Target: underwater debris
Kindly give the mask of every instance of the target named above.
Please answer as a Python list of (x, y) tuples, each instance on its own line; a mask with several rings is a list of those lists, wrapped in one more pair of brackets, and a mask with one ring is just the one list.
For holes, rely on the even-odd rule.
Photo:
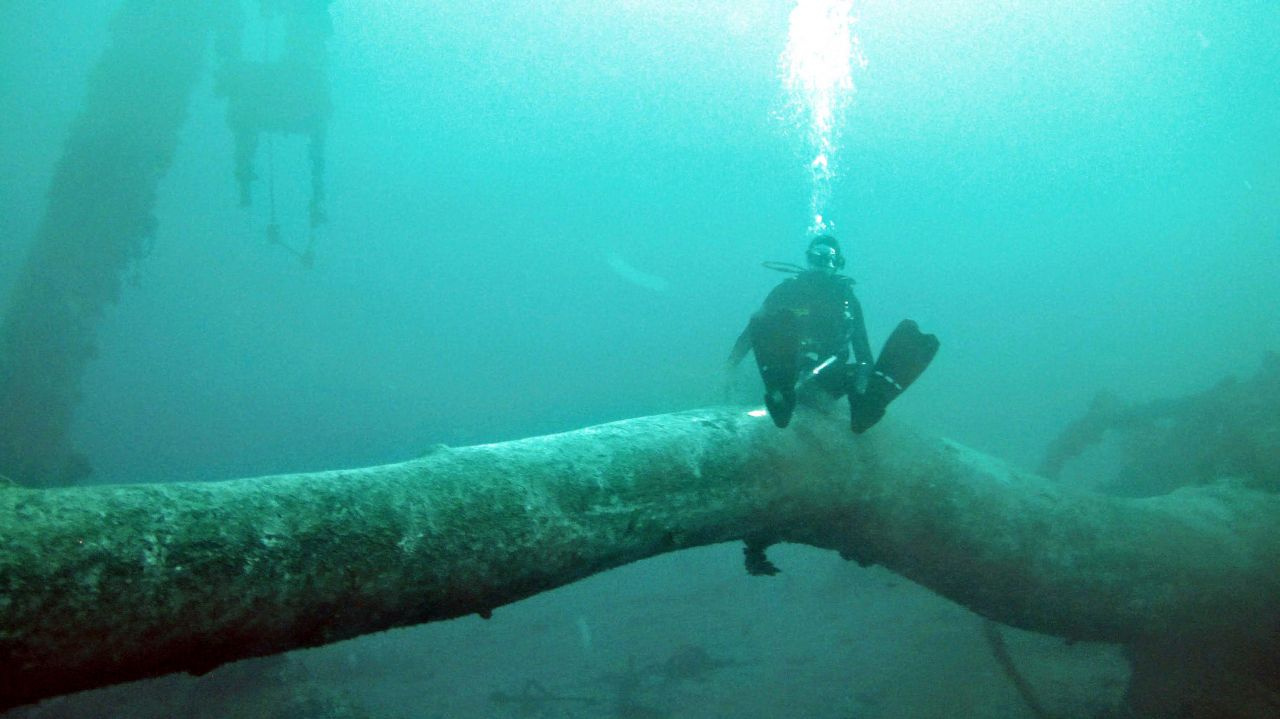
[(1182, 486), (1207, 484), (1229, 477), (1257, 490), (1280, 491), (1280, 355), (1268, 353), (1255, 376), (1243, 381), (1228, 377), (1206, 391), (1180, 398), (1163, 399), (1141, 404), (1127, 404), (1112, 395), (1101, 392), (1083, 416), (1070, 423), (1050, 445), (1039, 472), (1051, 478), (1058, 478), (1068, 463), (1108, 437), (1115, 438), (1124, 458), (1116, 475), (1099, 489), (1121, 494), (1146, 496), (1166, 493)]
[[(225, 23), (218, 45), (220, 62), (216, 82), (216, 92), (227, 100), (226, 122), (233, 135), (235, 147), (235, 174), (242, 208), (252, 205), (252, 184), (258, 177), (253, 166), (263, 137), (267, 140), (267, 174), (268, 220), (266, 235), (269, 244), (283, 248), (309, 270), (314, 266), (315, 229), (326, 222), (324, 177), (326, 132), (332, 105), (327, 70), (327, 43), (333, 32), (328, 10), (329, 0), (291, 0), (287, 2), (264, 0), (261, 10), (265, 41), (260, 60), (246, 59), (242, 46), (243, 18)], [(283, 241), (276, 211), (275, 180), (275, 136), (296, 135), (307, 138), (311, 175), (311, 197), (309, 203), (309, 232), (305, 246), (299, 249)], [(273, 54), (271, 28), (277, 20), (284, 25), (283, 49)]]
[(657, 698), (652, 693), (670, 690), (673, 686), (686, 681), (705, 682), (721, 669), (739, 664), (735, 661), (714, 657), (705, 648), (695, 645), (680, 646), (663, 660), (639, 666), (633, 656), (629, 658), (625, 669), (604, 674), (600, 681), (609, 686), (613, 694), (613, 717), (620, 719), (661, 719), (671, 716), (669, 712), (653, 707), (649, 702)]
[(630, 702), (632, 698), (642, 690), (648, 681), (649, 673), (647, 668), (637, 668), (635, 657), (629, 657), (626, 668), (616, 672), (608, 672), (600, 677), (601, 683), (611, 687), (616, 696), (618, 703), (625, 703)]
[(987, 619), (982, 619), (982, 627), (984, 638), (994, 658), (1004, 674), (1011, 682), (1025, 706), (1036, 719), (1057, 719), (1045, 709), (1043, 702), (1023, 673), (1017, 667), (1009, 651), (998, 623)]
[(705, 682), (715, 673), (724, 668), (737, 665), (738, 662), (714, 657), (703, 647), (695, 645), (686, 645), (677, 649), (663, 661), (650, 666), (650, 671), (657, 676), (669, 682), (679, 682), (684, 681)]
[[(263, 23), (283, 20), (285, 27), (284, 46), (278, 55), (272, 57), (270, 48), (263, 48), (263, 57), (256, 61), (245, 59), (240, 36), (243, 28), (241, 22), (229, 22), (220, 41), (220, 67), (217, 73), (216, 91), (227, 98), (227, 123), (237, 136), (237, 179), (241, 182), (242, 202), (248, 202), (248, 185), (255, 177), (250, 166), (260, 133), (294, 134), (308, 136), (311, 141), (313, 170), (317, 173), (323, 168), (322, 152), (324, 132), (331, 105), (327, 74), (327, 46), (332, 30), (326, 2), (263, 6)], [(320, 199), (322, 187), (314, 183), (315, 201)]]
[[(1108, 437), (1114, 439), (1122, 457), (1116, 474), (1096, 489), (1131, 496), (1164, 495), (1186, 486), (1209, 484), (1225, 480), (1269, 493), (1280, 491), (1280, 355), (1267, 352), (1256, 375), (1243, 381), (1229, 377), (1199, 394), (1129, 405), (1110, 395), (1100, 393), (1083, 416), (1069, 424), (1049, 447), (1039, 471), (1046, 476), (1057, 479), (1067, 464)], [(1280, 696), (1274, 684), (1252, 680), (1256, 666), (1274, 663), (1275, 649), (1263, 642), (1262, 648), (1236, 644), (1219, 636), (1198, 637), (1193, 646), (1127, 645), (1129, 660), (1133, 670), (1123, 705), (1097, 714), (1098, 719), (1116, 719), (1133, 716), (1272, 716)], [(989, 622), (987, 629), (993, 652), (1035, 715), (1049, 716), (1036, 702), (1002, 646), (997, 646), (998, 630)], [(1264, 714), (1236, 713), (1239, 706), (1259, 705), (1258, 694), (1266, 696)], [(1196, 677), (1192, 682), (1170, 681), (1170, 676)], [(1231, 689), (1203, 689), (1216, 683)]]
[(489, 696), (491, 703), (508, 708), (515, 716), (526, 717), (551, 717), (557, 709), (564, 711), (565, 705), (593, 706), (601, 702), (594, 697), (554, 694), (537, 680), (528, 679), (517, 694), (510, 694), (499, 690), (491, 692)]
[(653, 665), (638, 667), (634, 657), (629, 657), (626, 668), (620, 671), (607, 673), (601, 677), (601, 681), (613, 689), (612, 715), (616, 719), (664, 719), (671, 715), (642, 702), (643, 694), (655, 687)]

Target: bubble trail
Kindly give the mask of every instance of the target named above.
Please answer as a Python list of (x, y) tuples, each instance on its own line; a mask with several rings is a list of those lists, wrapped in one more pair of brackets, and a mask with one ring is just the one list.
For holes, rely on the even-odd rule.
[(808, 164), (811, 177), (810, 214), (812, 221), (808, 231), (816, 234), (831, 230), (833, 225), (825, 219), (826, 206), (830, 199), (832, 182), (837, 166), (835, 162), (845, 111), (856, 89), (853, 79), (853, 65), (866, 66), (859, 39), (851, 30), (856, 21), (852, 11), (853, 0), (799, 0), (790, 15), (788, 41), (780, 59), (783, 86), (788, 95), (788, 104), (795, 123), (803, 127), (812, 159)]

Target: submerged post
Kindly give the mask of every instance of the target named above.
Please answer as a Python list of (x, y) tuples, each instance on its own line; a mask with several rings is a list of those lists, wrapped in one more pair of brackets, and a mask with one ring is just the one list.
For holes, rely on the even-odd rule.
[(89, 473), (87, 463), (72, 450), (66, 433), (79, 398), (81, 373), (95, 355), (96, 325), (106, 308), (116, 301), (124, 274), (131, 263), (143, 255), (156, 226), (152, 212), (158, 184), (171, 162), (190, 97), (201, 72), (217, 3), (126, 0), (111, 19), (111, 43), (88, 78), (84, 107), (72, 126), (49, 188), (46, 210), (0, 327), (0, 472), (24, 483), (47, 485), (69, 484)]

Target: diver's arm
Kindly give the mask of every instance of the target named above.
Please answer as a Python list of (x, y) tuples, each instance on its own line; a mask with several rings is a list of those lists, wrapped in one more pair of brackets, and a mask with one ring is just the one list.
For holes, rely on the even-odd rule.
[(789, 278), (773, 288), (767, 296), (761, 308), (752, 318), (737, 339), (726, 361), (726, 369), (734, 369), (752, 348), (751, 329), (751, 323), (757, 316), (780, 306), (785, 306), (787, 296), (792, 290), (794, 278)]
[(751, 348), (750, 323), (739, 336), (734, 345), (726, 361), (726, 367), (731, 369), (737, 366), (742, 360)]
[(721, 388), (721, 401), (731, 403), (735, 394), (735, 370), (737, 366), (751, 349), (751, 327), (750, 322), (739, 336), (724, 364)]

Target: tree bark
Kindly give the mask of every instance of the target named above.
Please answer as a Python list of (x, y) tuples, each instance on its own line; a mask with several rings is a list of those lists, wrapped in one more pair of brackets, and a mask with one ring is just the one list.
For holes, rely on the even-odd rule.
[(788, 431), (732, 407), (641, 418), (520, 441), (436, 451), (412, 461), (378, 467), (227, 481), (34, 490), (0, 488), (0, 667), (0, 708), (63, 693), (176, 671), (205, 672), (227, 661), (313, 646), (400, 626), (480, 613), (613, 567), (679, 549), (746, 538), (755, 545), (788, 540), (833, 549), (865, 563), (880, 563), (994, 620), (1063, 637), (1134, 644), (1207, 634), (1246, 643), (1276, 624), (1280, 598), (1280, 498), (1230, 486), (1189, 489), (1156, 499), (1125, 500), (1069, 490), (952, 442), (926, 437), (889, 421), (858, 438), (838, 419), (806, 411)]

